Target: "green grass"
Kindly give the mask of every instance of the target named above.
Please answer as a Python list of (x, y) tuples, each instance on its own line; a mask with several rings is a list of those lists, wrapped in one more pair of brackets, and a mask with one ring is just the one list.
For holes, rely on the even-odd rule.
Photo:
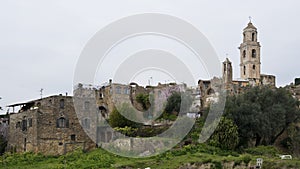
[[(25, 169), (61, 169), (68, 168), (72, 169), (75, 168), (79, 169), (84, 168), (88, 169), (109, 168), (145, 168), (147, 167), (165, 169), (178, 168), (181, 166), (189, 164), (194, 165), (199, 165), (208, 163), (212, 165), (212, 168), (221, 169), (223, 164), (227, 162), (234, 162), (235, 165), (247, 164), (248, 163), (255, 164), (257, 158), (264, 158), (264, 166), (269, 169), (276, 168), (299, 168), (300, 164), (299, 159), (287, 160), (280, 160), (276, 155), (277, 151), (271, 147), (261, 147), (245, 150), (248, 153), (240, 154), (236, 152), (224, 151), (220, 149), (203, 144), (200, 144), (196, 146), (190, 145), (180, 149), (173, 149), (157, 156), (145, 158), (131, 158), (121, 157), (110, 153), (102, 149), (98, 149), (85, 153), (79, 150), (59, 157), (51, 156), (46, 156), (39, 154), (28, 153), (18, 154), (5, 154), (2, 158), (0, 168), (16, 169), (20, 168)], [(271, 151), (275, 155), (269, 155)]]

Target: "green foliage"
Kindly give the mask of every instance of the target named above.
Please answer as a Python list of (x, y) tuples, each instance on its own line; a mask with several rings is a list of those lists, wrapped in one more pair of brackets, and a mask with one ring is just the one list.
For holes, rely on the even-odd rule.
[(251, 156), (250, 155), (246, 155), (242, 157), (243, 162), (247, 165), (248, 165), (251, 160)]
[(299, 117), (298, 101), (293, 98), (289, 92), (282, 88), (276, 89), (277, 88), (272, 89), (268, 87), (256, 87), (249, 89), (244, 93), (240, 95), (228, 97), (226, 105), (225, 110), (227, 117), (233, 119), (235, 123), (239, 129), (240, 141), (241, 145), (247, 147), (249, 143), (254, 140), (255, 146), (262, 145), (269, 145), (273, 144), (278, 137), (288, 126), (292, 122)]
[(253, 155), (258, 155), (263, 156), (261, 155), (272, 157), (277, 157), (278, 153), (279, 154), (281, 153), (273, 146), (259, 146), (257, 147), (249, 148), (245, 150), (245, 152)]
[(147, 110), (150, 106), (149, 94), (145, 94), (141, 93), (136, 96), (136, 101), (141, 104), (144, 110)]
[[(127, 126), (128, 127), (136, 128), (140, 126), (142, 125), (140, 124), (130, 120), (123, 116), (122, 114), (124, 114), (125, 115), (128, 117), (130, 117), (132, 119), (136, 119), (136, 113), (134, 109), (129, 107), (130, 106), (126, 104), (122, 104), (120, 110), (114, 108), (109, 117), (109, 122), (110, 126), (114, 128), (116, 127), (123, 128)], [(120, 112), (122, 112), (123, 113), (121, 114)]]
[(230, 150), (234, 150), (238, 144), (239, 142), (238, 127), (234, 124), (232, 120), (224, 117), (222, 117), (219, 124), (216, 129), (214, 133), (209, 140), (209, 144), (213, 146), (219, 147), (223, 149)]
[[(221, 169), (224, 162), (230, 162), (234, 161), (236, 166), (243, 163), (248, 164), (252, 159), (256, 159), (257, 157), (250, 154), (236, 155), (233, 152), (221, 150), (222, 149), (203, 144), (196, 145), (188, 145), (181, 149), (174, 149), (153, 157), (141, 158), (131, 158), (121, 157), (108, 152), (100, 148), (86, 153), (79, 150), (58, 157), (54, 156), (46, 156), (39, 154), (30, 153), (12, 154), (5, 154), (2, 158), (0, 165), (0, 168), (14, 169), (18, 168), (27, 169), (46, 169), (83, 168), (89, 169), (128, 168), (145, 168), (147, 167), (164, 169), (171, 168), (184, 168), (185, 164), (190, 164), (198, 166), (205, 164), (211, 164), (214, 168)], [(300, 164), (299, 159), (287, 160), (281, 160), (277, 157), (271, 159), (263, 156), (264, 160), (264, 164), (265, 168), (283, 168), (291, 167), (296, 169)], [(266, 154), (271, 147), (260, 147), (261, 150), (267, 150)]]
[(135, 137), (136, 135), (136, 133), (138, 129), (136, 128), (134, 128), (126, 126), (122, 128), (118, 127), (115, 127), (114, 130), (119, 132), (127, 136)]
[(175, 112), (176, 114), (176, 115), (181, 111), (183, 113), (189, 112), (188, 111), (192, 103), (192, 98), (189, 93), (185, 92), (187, 93), (174, 92), (167, 100), (167, 105), (166, 103), (165, 111), (167, 114), (171, 114)]

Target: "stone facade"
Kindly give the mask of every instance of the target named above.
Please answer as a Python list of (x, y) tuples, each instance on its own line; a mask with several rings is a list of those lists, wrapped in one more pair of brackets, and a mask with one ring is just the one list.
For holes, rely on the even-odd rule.
[(10, 107), (21, 106), (21, 108), (18, 113), (10, 113), (10, 120), (8, 140), (8, 150), (18, 152), (30, 152), (41, 153), (49, 155), (59, 155), (64, 154), (77, 148), (88, 150), (95, 147), (95, 143), (85, 134), (79, 122), (74, 109), (72, 97), (59, 95), (57, 96), (52, 96), (20, 104), (10, 105)]
[(207, 107), (213, 102), (217, 101), (218, 92), (214, 91), (219, 88), (213, 85), (218, 85), (222, 84), (223, 89), (227, 91), (228, 94), (238, 94), (242, 92), (245, 88), (253, 86), (267, 85), (271, 87), (276, 87), (276, 77), (272, 75), (261, 74), (261, 61), (260, 63), (261, 55), (261, 46), (258, 40), (258, 32), (256, 27), (250, 21), (247, 26), (243, 31), (243, 42), (239, 45), (240, 55), (240, 79), (233, 79), (233, 73), (232, 62), (228, 58), (223, 62), (222, 73), (222, 79), (216, 78), (209, 80), (199, 80), (198, 83), (201, 95), (201, 103), (202, 107)]

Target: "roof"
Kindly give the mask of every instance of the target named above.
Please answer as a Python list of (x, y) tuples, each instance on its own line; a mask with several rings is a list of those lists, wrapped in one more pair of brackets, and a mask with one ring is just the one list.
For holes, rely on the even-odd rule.
[(227, 57), (223, 63), (231, 63), (231, 62)]
[(244, 28), (244, 30), (249, 29), (258, 29), (251, 23), (253, 22), (249, 22), (246, 28)]
[(54, 95), (50, 96), (38, 99), (33, 100), (26, 102), (17, 103), (5, 106), (7, 107), (11, 107), (20, 106), (28, 104), (31, 104), (37, 101), (38, 101), (49, 98), (56, 97), (62, 97), (60, 96), (66, 97), (70, 97), (72, 96), (67, 96), (63, 95), (65, 96), (61, 95)]

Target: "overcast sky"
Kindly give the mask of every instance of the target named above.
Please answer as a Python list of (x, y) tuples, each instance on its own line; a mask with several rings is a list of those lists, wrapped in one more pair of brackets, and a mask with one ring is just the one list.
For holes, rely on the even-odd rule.
[(3, 114), (6, 110), (5, 105), (39, 98), (39, 89), (44, 88), (44, 95), (58, 94), (67, 92), (72, 93), (74, 69), (78, 58), (86, 43), (95, 33), (106, 25), (123, 17), (141, 13), (150, 13), (150, 12), (167, 14), (181, 18), (197, 27), (209, 40), (215, 49), (221, 62), (225, 59), (227, 53), (234, 66), (234, 77), (239, 78), (239, 52), (237, 48), (242, 40), (242, 29), (248, 24), (248, 17), (252, 16), (252, 22), (258, 28), (259, 38), (262, 48), (261, 60), (262, 64), (262, 73), (276, 75), (277, 86), (283, 86), (293, 82), (295, 77), (300, 77), (299, 57), (300, 27), (300, 2), (296, 0), (288, 0), (284, 1), (276, 0), (269, 1), (253, 0), (249, 1), (233, 0), (224, 1), (210, 0), (114, 0), (102, 1), (98, 0), (92, 1), (56, 0), (46, 1), (35, 0), (20, 1), (10, 0), (0, 0), (0, 75), (1, 80), (0, 97), (0, 106), (4, 107)]

